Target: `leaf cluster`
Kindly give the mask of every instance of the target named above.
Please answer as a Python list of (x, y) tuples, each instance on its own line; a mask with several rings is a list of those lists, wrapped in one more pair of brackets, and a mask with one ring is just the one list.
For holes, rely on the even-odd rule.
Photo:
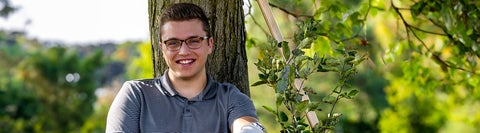
[[(336, 53), (341, 56), (335, 56), (321, 57), (316, 54), (312, 57), (306, 55), (301, 49), (307, 43), (303, 43), (291, 50), (287, 42), (279, 42), (281, 43), (272, 42), (272, 49), (279, 47), (283, 50), (282, 54), (284, 55), (285, 60), (276, 55), (272, 56), (262, 56), (265, 58), (259, 60), (255, 64), (260, 72), (259, 75), (260, 80), (251, 85), (254, 86), (265, 84), (275, 89), (276, 94), (276, 109), (270, 107), (262, 106), (267, 110), (276, 116), (277, 121), (282, 125), (282, 132), (294, 132), (325, 131), (333, 128), (338, 121), (341, 114), (337, 113), (328, 117), (327, 119), (314, 126), (309, 126), (306, 122), (306, 112), (313, 111), (322, 111), (321, 104), (330, 104), (332, 108), (329, 114), (332, 114), (334, 106), (341, 98), (353, 98), (359, 91), (350, 87), (347, 82), (356, 72), (356, 66), (366, 59), (365, 56), (359, 56), (357, 52), (353, 50), (336, 50)], [(309, 101), (301, 98), (309, 93), (316, 93), (313, 88), (303, 86), (309, 75), (319, 72), (334, 72), (338, 74), (339, 80), (336, 87), (332, 90), (331, 94), (327, 95), (322, 101)], [(302, 82), (299, 89), (296, 88), (295, 83), (296, 80)], [(278, 109), (282, 107), (286, 108), (287, 112)]]
[[(370, 4), (368, 3), (352, 10), (344, 6), (338, 1), (322, 1), (322, 5), (316, 10), (313, 16), (297, 23), (298, 31), (295, 33), (293, 41), (296, 46), (287, 42), (280, 42), (272, 41), (268, 48), (263, 48), (264, 52), (260, 52), (261, 56), (255, 64), (260, 73), (258, 75), (260, 80), (251, 85), (254, 86), (265, 84), (275, 89), (276, 103), (276, 108), (262, 106), (267, 110), (274, 115), (282, 127), (282, 132), (325, 132), (333, 129), (340, 119), (342, 113), (334, 113), (334, 109), (339, 100), (343, 98), (351, 99), (360, 92), (347, 83), (357, 72), (358, 65), (366, 59), (366, 56), (359, 53), (351, 47), (357, 45), (366, 40), (360, 38), (364, 25), (366, 17), (370, 8)], [(335, 88), (332, 88), (331, 93), (327, 95), (320, 101), (311, 101), (304, 98), (310, 94), (315, 94), (315, 88), (304, 86), (309, 76), (315, 73), (336, 73), (338, 77), (338, 81)], [(307, 111), (320, 112), (326, 110), (327, 119), (321, 120), (317, 125), (309, 125), (307, 122)], [(329, 110), (324, 107), (330, 106)]]

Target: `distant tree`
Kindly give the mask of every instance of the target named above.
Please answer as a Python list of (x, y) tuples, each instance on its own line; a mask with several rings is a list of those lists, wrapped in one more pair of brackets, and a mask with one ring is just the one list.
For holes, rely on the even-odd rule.
[(0, 0), (0, 17), (7, 18), (19, 8), (15, 7), (14, 7), (11, 5), (9, 0)]
[[(51, 47), (31, 53), (24, 53), (30, 56), (25, 56), (18, 63), (13, 65), (8, 74), (0, 73), (0, 79), (5, 79), (8, 77), (9, 80), (1, 80), (2, 84), (0, 91), (2, 98), (0, 98), (0, 108), (6, 112), (1, 112), (0, 123), (2, 132), (68, 132), (80, 129), (86, 120), (93, 112), (93, 103), (96, 101), (95, 90), (99, 85), (99, 74), (96, 72), (103, 63), (103, 57), (100, 51), (87, 55), (87, 57), (79, 57), (77, 52), (61, 47)], [(21, 49), (24, 47), (16, 47)]]
[(160, 44), (160, 27), (159, 29), (160, 16), (162, 9), (173, 3), (180, 2), (189, 2), (197, 4), (204, 9), (210, 21), (212, 36), (214, 39), (214, 49), (207, 62), (207, 70), (213, 77), (215, 79), (220, 82), (229, 82), (236, 85), (240, 91), (248, 95), (249, 95), (249, 88), (245, 40), (246, 36), (245, 32), (243, 8), (242, 9), (243, 0), (201, 0), (197, 1), (189, 0), (149, 0), (149, 12), (150, 18), (149, 18), (151, 38), (153, 53), (153, 57), (155, 77), (160, 77), (167, 68), (159, 48)]
[(15, 68), (26, 56), (29, 51), (23, 48), (26, 47), (33, 47), (27, 44), (21, 46), (17, 43), (22, 40), (23, 34), (16, 32), (8, 32), (0, 30), (0, 126), (1, 124), (0, 132), (32, 132), (34, 126), (37, 121), (35, 119), (38, 113), (41, 109), (41, 105), (38, 96), (24, 85), (24, 81), (17, 77), (18, 73), (16, 73)]

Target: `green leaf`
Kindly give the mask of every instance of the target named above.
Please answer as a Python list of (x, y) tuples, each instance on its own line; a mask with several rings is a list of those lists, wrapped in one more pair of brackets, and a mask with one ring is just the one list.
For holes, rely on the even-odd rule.
[(421, 1), (416, 3), (412, 6), (411, 7), (412, 10), (411, 11), (412, 15), (414, 18), (420, 14), (425, 6), (426, 6), (426, 3)]
[(268, 83), (267, 82), (263, 80), (259, 81), (258, 81), (251, 85), (252, 86), (256, 86), (264, 84)]
[[(302, 125), (298, 124), (300, 125), (297, 125), (296, 129), (301, 131), (305, 130), (306, 128), (306, 126)], [(304, 132), (302, 132), (302, 133), (303, 133)]]
[(330, 67), (335, 67), (341, 64), (341, 61), (340, 63), (339, 59), (331, 57), (332, 58), (327, 58), (326, 63), (327, 66)]
[(332, 48), (330, 42), (330, 40), (326, 37), (321, 36), (323, 37), (318, 37), (313, 43), (312, 47), (310, 49), (314, 51), (316, 53), (320, 55), (332, 55), (333, 53)]
[(467, 36), (469, 36), (473, 34), (473, 29), (468, 29), (466, 33)]
[(308, 105), (308, 110), (311, 111), (321, 111), (323, 110), (319, 107), (321, 107), (320, 104), (321, 103), (315, 102), (310, 102)]
[(349, 20), (352, 22), (351, 25), (358, 25), (358, 23), (359, 23), (361, 18), (360, 17), (360, 13), (359, 12), (356, 12), (352, 13), (352, 14), (348, 16)]
[(289, 84), (289, 80), (290, 66), (286, 65), (284, 68), (283, 70), (282, 68), (281, 74), (280, 81), (278, 81), (278, 83), (276, 87), (276, 92), (279, 93), (283, 93), (287, 88)]
[(307, 109), (309, 103), (310, 102), (306, 100), (304, 101), (303, 101), (296, 103), (296, 108), (298, 112), (305, 112)]
[(299, 49), (295, 49), (292, 51), (294, 57), (295, 56), (301, 56), (305, 54), (305, 52)]
[(301, 133), (312, 133), (312, 131), (308, 130), (305, 130), (301, 131)]
[(305, 38), (304, 38), (297, 47), (298, 49), (302, 49), (305, 48), (310, 47), (313, 41), (313, 39), (309, 37)]
[(349, 56), (355, 56), (358, 52), (354, 50), (349, 51), (347, 52)]
[(378, 13), (378, 9), (376, 8), (371, 8), (370, 11), (371, 16), (375, 17)]
[(306, 56), (297, 56), (299, 57), (295, 58), (295, 64), (300, 65), (305, 61), (311, 59), (310, 57)]
[(313, 17), (315, 20), (321, 20), (322, 18), (323, 13), (329, 9), (325, 6), (322, 6), (316, 10)]
[(335, 52), (343, 55), (344, 53), (345, 55), (345, 50), (341, 49), (337, 49), (339, 48), (335, 49)]
[(277, 93), (276, 96), (276, 105), (277, 107), (281, 105), (283, 102), (285, 98), (283, 94), (281, 94)]
[(257, 45), (257, 40), (255, 38), (247, 37), (246, 44), (247, 49), (254, 47), (258, 46)]
[(330, 71), (330, 70), (323, 67), (323, 65), (318, 65), (317, 70), (317, 72), (326, 72)]
[(356, 58), (352, 56), (349, 56), (345, 58), (345, 62), (349, 63), (350, 62), (354, 60)]
[(361, 56), (363, 57), (357, 58), (351, 62), (355, 65), (357, 65), (359, 64), (368, 58), (365, 57), (366, 55)]
[(279, 114), (279, 118), (280, 122), (287, 122), (288, 121), (288, 117), (285, 112), (281, 111)]
[(258, 73), (258, 75), (261, 80), (265, 80), (268, 79), (268, 75), (260, 73), (259, 75)]
[(282, 41), (280, 45), (281, 45), (283, 52), (284, 55), (286, 60), (290, 59), (290, 49), (288, 43), (289, 42), (283, 41)]
[(278, 78), (274, 71), (270, 71), (268, 78), (268, 81), (271, 82), (276, 82)]
[(336, 99), (336, 98), (330, 95), (329, 95), (325, 97), (321, 100), (325, 103), (333, 104)]
[(311, 68), (310, 64), (314, 64), (312, 62), (308, 62), (305, 64), (307, 64), (304, 68), (299, 71), (301, 72), (298, 72), (298, 73), (299, 78), (304, 78), (308, 77), (311, 71), (312, 66)]
[(359, 90), (355, 89), (351, 90), (348, 92), (348, 97), (352, 97), (356, 96), (359, 92)]
[(351, 74), (353, 73), (351, 72), (355, 72), (355, 69), (353, 67), (349, 69), (345, 72), (345, 76), (346, 74), (347, 76)]

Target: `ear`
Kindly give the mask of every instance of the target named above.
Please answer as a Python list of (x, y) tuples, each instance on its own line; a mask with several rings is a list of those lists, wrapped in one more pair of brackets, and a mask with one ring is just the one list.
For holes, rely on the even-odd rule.
[(209, 50), (208, 51), (209, 54), (212, 53), (214, 45), (214, 41), (213, 37), (210, 37), (208, 41), (209, 44), (208, 47)]
[(159, 50), (161, 53), (163, 57), (165, 55), (164, 51), (165, 52), (164, 50), (165, 46), (164, 48), (163, 43), (160, 43), (159, 46)]

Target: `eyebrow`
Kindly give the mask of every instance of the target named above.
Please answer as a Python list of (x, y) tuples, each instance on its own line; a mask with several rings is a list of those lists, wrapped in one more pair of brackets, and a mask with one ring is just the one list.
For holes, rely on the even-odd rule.
[[(201, 36), (191, 36), (185, 39), (181, 39), (174, 37), (165, 39), (165, 41), (168, 40), (184, 40), (197, 37), (203, 37)], [(206, 35), (205, 34), (205, 36), (206, 36)], [(163, 39), (162, 38), (162, 40), (163, 40)]]

